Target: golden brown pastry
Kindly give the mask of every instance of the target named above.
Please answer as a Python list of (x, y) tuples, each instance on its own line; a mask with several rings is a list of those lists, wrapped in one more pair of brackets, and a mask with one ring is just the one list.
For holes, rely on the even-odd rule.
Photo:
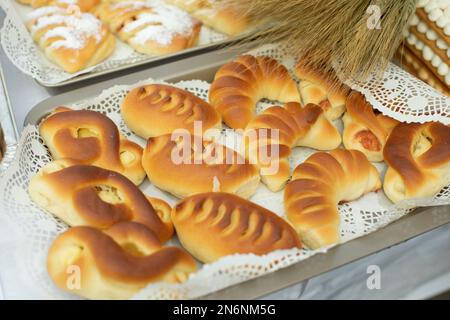
[(208, 26), (222, 33), (229, 35), (237, 35), (244, 32), (250, 27), (251, 19), (243, 13), (236, 10), (229, 6), (220, 5), (214, 0), (166, 0), (166, 2), (173, 4), (188, 12)]
[(113, 121), (101, 113), (87, 110), (74, 110), (64, 107), (57, 107), (40, 125), (40, 133), (45, 143), (48, 147), (54, 159), (69, 158), (81, 163), (94, 165), (121, 173), (138, 185), (145, 179), (145, 173), (141, 165), (142, 148), (137, 144), (122, 137)]
[(383, 152), (385, 161), (388, 166), (383, 185), (384, 191), (390, 200), (394, 202), (398, 202), (402, 200), (414, 198), (431, 197), (438, 193), (442, 188), (450, 184), (450, 127), (437, 122), (430, 122), (422, 124), (412, 124), (401, 123), (395, 127), (388, 139)]
[(246, 126), (255, 115), (255, 109), (257, 102), (264, 98), (285, 103), (288, 102), (300, 102), (300, 97), (296, 84), (285, 67), (272, 58), (262, 56), (256, 57), (249, 55), (243, 55), (221, 67), (217, 72), (209, 92), (209, 101), (219, 112), (222, 116), (224, 122), (230, 127), (236, 129), (240, 128), (244, 129)]
[(301, 80), (299, 87), (301, 97), (303, 104), (313, 103), (320, 106), (324, 109), (326, 117), (333, 121), (340, 118), (345, 111), (345, 105), (347, 96), (351, 90), (343, 84), (341, 85), (336, 85), (329, 77), (317, 70), (307, 67), (299, 62), (296, 67), (296, 75), (299, 80)]
[(185, 197), (193, 194), (212, 191), (220, 191), (234, 193), (242, 197), (247, 198), (254, 194), (260, 180), (257, 167), (252, 165), (236, 152), (217, 143), (193, 136), (185, 137), (172, 137), (170, 134), (149, 139), (143, 156), (142, 163), (150, 182), (160, 189), (167, 191), (178, 197)]
[(153, 55), (161, 55), (168, 54), (183, 50), (192, 47), (196, 45), (201, 28), (201, 22), (193, 18), (187, 13), (173, 6), (165, 4), (161, 2), (146, 2), (133, 0), (114, 3), (104, 2), (96, 9), (96, 14), (104, 23), (108, 25), (111, 32), (117, 34), (120, 39), (127, 43), (137, 51), (144, 54)]
[(67, 9), (56, 6), (40, 7), (27, 15), (27, 26), (31, 33), (33, 39), (42, 49), (49, 60), (56, 64), (69, 73), (74, 73), (87, 68), (98, 64), (110, 56), (115, 47), (115, 38), (101, 22), (93, 15), (89, 13), (82, 13), (69, 7)]
[[(102, 229), (108, 228), (119, 222), (126, 221), (133, 221), (141, 223), (153, 231), (160, 241), (165, 242), (173, 235), (173, 227), (168, 212), (171, 208), (163, 205), (160, 201), (146, 198), (142, 191), (125, 177), (118, 173), (90, 165), (79, 165), (69, 160), (57, 160), (43, 167), (36, 176), (32, 177), (29, 186), (29, 195), (33, 201), (71, 226), (79, 226), (84, 225)], [(152, 205), (156, 206), (156, 211)]]
[(191, 93), (173, 86), (160, 84), (152, 84), (136, 88), (127, 94), (121, 106), (121, 113), (127, 126), (138, 135), (144, 138), (148, 138), (171, 133), (177, 129), (185, 129), (194, 135), (194, 128), (195, 122), (201, 123), (201, 129), (204, 131), (211, 128), (221, 128), (221, 117), (213, 107), (198, 97)]
[(89, 227), (83, 226), (71, 228), (57, 237), (50, 247), (47, 259), (47, 269), (51, 278), (59, 288), (89, 299), (127, 299), (131, 297), (150, 283), (162, 281), (173, 283), (180, 283), (186, 281), (190, 273), (196, 272), (196, 264), (193, 258), (184, 251), (176, 247), (162, 247), (157, 238), (151, 231), (140, 224), (131, 222), (121, 222), (104, 231)]
[[(299, 103), (287, 103), (284, 107), (278, 106), (271, 107), (255, 117), (247, 126), (244, 135), (244, 139), (245, 154), (250, 163), (257, 163), (260, 168), (260, 173), (262, 180), (267, 186), (271, 190), (275, 192), (282, 189), (290, 177), (290, 170), (288, 157), (291, 153), (291, 149), (295, 147), (301, 146), (324, 150), (329, 150), (337, 148), (341, 142), (341, 138), (339, 132), (325, 116), (323, 110), (317, 105), (309, 104), (302, 108)], [(261, 152), (265, 148), (266, 152)], [(271, 157), (267, 157), (270, 153)]]
[(87, 12), (92, 10), (96, 6), (100, 3), (101, 0), (16, 0), (20, 3), (24, 4), (29, 5), (34, 8), (46, 6), (57, 6), (61, 7), (66, 8), (70, 6), (75, 6), (79, 7), (81, 11)]
[(383, 149), (386, 141), (391, 131), (400, 122), (392, 118), (386, 116), (380, 113), (376, 113), (370, 104), (361, 93), (354, 91), (347, 97), (346, 108), (346, 112), (343, 118), (344, 125), (343, 138), (343, 142), (346, 149), (353, 149), (358, 150), (364, 153), (370, 161), (378, 162), (383, 160)]
[(375, 167), (369, 162), (364, 154), (356, 150), (336, 149), (328, 153), (324, 152), (318, 152), (314, 154), (296, 168), (293, 174), (292, 181), (288, 183), (284, 193), (285, 209), (286, 214), (301, 238), (302, 242), (310, 248), (315, 249), (337, 243), (340, 237), (339, 231), (340, 219), (338, 209), (338, 203), (354, 200), (369, 192), (378, 190), (381, 186), (379, 174)]
[(272, 212), (251, 202), (228, 193), (203, 193), (186, 198), (176, 205), (172, 212), (172, 218), (178, 236), (182, 244), (194, 257), (205, 263), (211, 263), (224, 256), (235, 254), (246, 254), (251, 253), (259, 255), (263, 255), (275, 250), (295, 248), (301, 248), (301, 243), (295, 231), (290, 224)]

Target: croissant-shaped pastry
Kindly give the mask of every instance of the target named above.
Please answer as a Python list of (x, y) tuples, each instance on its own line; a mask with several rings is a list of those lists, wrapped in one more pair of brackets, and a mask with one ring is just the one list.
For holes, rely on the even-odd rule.
[(59, 66), (67, 72), (74, 73), (86, 68), (96, 65), (106, 59), (113, 51), (115, 47), (115, 38), (101, 22), (93, 15), (89, 13), (82, 13), (76, 8), (70, 7), (66, 9), (56, 6), (49, 6), (47, 7), (42, 7), (31, 12), (27, 17), (27, 26), (31, 33), (33, 39), (40, 47), (44, 52), (47, 58)]
[(450, 184), (450, 127), (438, 122), (429, 122), (423, 124), (409, 123), (401, 123), (393, 129), (387, 141), (383, 152), (385, 161), (388, 166), (384, 180), (384, 191), (390, 200), (394, 202), (398, 202), (402, 200), (414, 198), (431, 197), (438, 193), (442, 188)]
[[(133, 221), (141, 223), (153, 231), (160, 241), (165, 242), (173, 235), (173, 228), (170, 218), (170, 207), (161, 200), (148, 199), (139, 188), (121, 174), (97, 167), (85, 165), (79, 165), (69, 160), (57, 160), (43, 167), (36, 176), (32, 177), (29, 186), (29, 195), (33, 201), (71, 226), (86, 225), (101, 229), (106, 229), (119, 222), (126, 221)], [(151, 204), (155, 204), (156, 209)]]
[(129, 140), (122, 137), (113, 121), (106, 116), (98, 112), (86, 110), (74, 110), (64, 107), (58, 107), (52, 112), (50, 116), (43, 120), (39, 127), (41, 136), (48, 147), (54, 159), (68, 158), (84, 164), (90, 164), (121, 173), (138, 185), (145, 179), (145, 173), (141, 164), (142, 152), (142, 148), (137, 144)]
[(176, 138), (169, 135), (165, 135), (149, 139), (143, 157), (142, 163), (151, 183), (163, 190), (167, 191), (180, 198), (199, 193), (213, 191), (220, 191), (238, 194), (246, 199), (255, 193), (260, 181), (257, 167), (249, 163), (238, 153), (217, 143), (194, 136)]
[(232, 194), (215, 192), (194, 195), (184, 199), (173, 208), (172, 219), (179, 238), (184, 247), (195, 257), (199, 260), (206, 263), (213, 262), (224, 256), (235, 254), (244, 254), (251, 253), (259, 255), (263, 255), (275, 250), (295, 248), (301, 248), (301, 243), (295, 231), (290, 224), (272, 212), (251, 202)]
[(121, 106), (121, 113), (125, 122), (130, 129), (138, 135), (144, 138), (148, 138), (171, 133), (178, 129), (185, 129), (194, 135), (194, 129), (196, 125), (201, 125), (200, 130), (205, 131), (211, 128), (221, 128), (221, 117), (213, 107), (198, 97), (191, 93), (173, 86), (160, 84), (152, 84), (136, 88), (127, 94)]
[(343, 142), (346, 149), (353, 149), (358, 150), (364, 153), (370, 161), (378, 162), (383, 160), (383, 149), (391, 130), (400, 122), (392, 118), (386, 116), (380, 113), (376, 114), (371, 105), (367, 102), (362, 94), (354, 91), (347, 97), (346, 108), (346, 112), (343, 118), (344, 125), (343, 138)]
[(34, 8), (46, 6), (58, 6), (63, 8), (67, 8), (70, 6), (77, 6), (81, 11), (88, 12), (92, 10), (96, 6), (100, 3), (101, 0), (16, 0), (20, 3), (24, 4), (29, 5)]
[(296, 84), (285, 67), (272, 58), (262, 56), (256, 57), (249, 55), (243, 55), (221, 67), (217, 72), (209, 92), (209, 101), (219, 112), (222, 116), (224, 122), (230, 127), (236, 129), (241, 128), (243, 130), (254, 116), (257, 102), (264, 98), (275, 101), (284, 102), (300, 102), (300, 97)]
[(150, 283), (162, 281), (173, 283), (185, 282), (190, 274), (196, 271), (196, 264), (194, 259), (184, 251), (176, 247), (162, 247), (158, 240), (151, 231), (138, 223), (128, 222), (121, 222), (104, 231), (89, 227), (83, 226), (71, 228), (57, 237), (50, 247), (47, 259), (47, 269), (51, 278), (59, 288), (89, 299), (126, 299), (130, 298)]
[[(288, 158), (292, 148), (301, 146), (313, 148), (321, 150), (329, 150), (337, 148), (341, 142), (341, 138), (339, 132), (325, 116), (323, 110), (317, 105), (309, 104), (302, 108), (299, 103), (287, 103), (284, 107), (278, 106), (268, 108), (254, 118), (247, 126), (244, 137), (245, 156), (249, 159), (251, 163), (258, 163), (262, 180), (267, 186), (271, 190), (275, 192), (282, 189), (290, 177), (290, 170)], [(264, 147), (267, 154), (261, 154)], [(267, 157), (268, 153), (272, 156)]]
[(339, 242), (339, 227), (340, 221), (338, 209), (338, 204), (341, 202), (354, 200), (369, 192), (378, 190), (381, 186), (379, 174), (375, 167), (368, 161), (364, 154), (356, 150), (336, 149), (328, 153), (324, 152), (318, 152), (314, 154), (296, 168), (293, 174), (292, 181), (288, 183), (284, 193), (285, 211), (287, 216), (300, 236), (302, 242), (310, 248), (315, 249)]
[(332, 121), (341, 117), (345, 110), (345, 103), (350, 90), (346, 85), (342, 84), (338, 85), (332, 81), (328, 76), (301, 63), (298, 63), (295, 70), (297, 78), (301, 81), (299, 87), (302, 102), (305, 104), (311, 103), (319, 105), (325, 112), (326, 117)]
[(187, 13), (173, 6), (164, 4), (163, 2), (149, 2), (132, 0), (114, 3), (103, 2), (96, 10), (96, 15), (106, 24), (113, 33), (117, 34), (120, 39), (127, 43), (137, 51), (144, 54), (153, 55), (162, 55), (172, 53), (192, 47), (196, 45), (201, 28), (201, 22), (193, 18)]

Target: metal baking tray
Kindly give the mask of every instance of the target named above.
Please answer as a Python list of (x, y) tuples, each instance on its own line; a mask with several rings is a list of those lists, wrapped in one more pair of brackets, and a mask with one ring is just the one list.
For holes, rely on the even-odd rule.
[[(387, 248), (412, 238), (450, 222), (450, 206), (442, 206), (440, 207), (418, 208), (408, 215), (375, 232), (333, 248), (324, 254), (319, 254), (289, 267), (275, 272), (216, 292), (203, 297), (209, 299), (251, 299), (260, 297), (311, 278)], [(238, 49), (234, 51), (221, 50), (200, 55), (120, 77), (115, 79), (102, 82), (53, 97), (43, 101), (35, 106), (28, 114), (25, 120), (25, 124), (37, 124), (50, 110), (59, 105), (72, 104), (98, 95), (105, 89), (115, 85), (132, 84), (149, 78), (160, 79), (173, 82), (182, 80), (199, 79), (207, 81), (211, 81), (219, 67), (236, 56), (241, 51)]]

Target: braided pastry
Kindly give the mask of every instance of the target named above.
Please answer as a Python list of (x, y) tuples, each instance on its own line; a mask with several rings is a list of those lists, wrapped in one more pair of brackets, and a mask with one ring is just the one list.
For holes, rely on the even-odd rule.
[(392, 118), (385, 116), (380, 113), (376, 114), (374, 109), (365, 99), (363, 95), (353, 90), (347, 99), (346, 106), (347, 111), (343, 118), (344, 125), (343, 138), (343, 142), (346, 149), (353, 149), (361, 151), (368, 157), (369, 161), (379, 162), (383, 160), (383, 149), (386, 141), (391, 131), (399, 122)]
[(117, 34), (120, 39), (127, 43), (137, 51), (144, 54), (153, 55), (162, 55), (176, 52), (196, 45), (201, 28), (201, 24), (198, 20), (194, 19), (187, 13), (173, 6), (158, 2), (145, 2), (132, 0), (115, 3), (103, 3), (96, 10), (97, 16), (106, 24), (113, 33)]
[(83, 226), (71, 228), (57, 237), (50, 247), (47, 259), (47, 269), (51, 278), (59, 288), (86, 298), (95, 299), (127, 299), (131, 297), (150, 283), (162, 281), (173, 283), (185, 282), (190, 274), (196, 271), (196, 264), (193, 258), (184, 251), (176, 247), (163, 247), (151, 231), (138, 223), (126, 222), (114, 225), (110, 229), (103, 231), (90, 227)]
[[(238, 194), (246, 199), (255, 193), (260, 180), (256, 166), (252, 165), (236, 152), (217, 143), (204, 140), (200, 137), (191, 136), (187, 138), (172, 138), (170, 134), (149, 139), (143, 155), (142, 163), (150, 181), (159, 188), (169, 192), (180, 198), (197, 193), (213, 191), (221, 191)], [(233, 164), (227, 164), (229, 160)]]
[(49, 6), (47, 7), (42, 7), (31, 12), (27, 18), (27, 26), (31, 33), (33, 40), (38, 44), (48, 58), (67, 72), (74, 73), (86, 68), (96, 65), (106, 59), (113, 51), (115, 47), (115, 38), (101, 22), (92, 14), (79, 12), (79, 9), (73, 11), (71, 6), (67, 9), (56, 6)]
[(394, 202), (412, 198), (429, 197), (433, 196), (439, 192), (442, 188), (450, 184), (450, 127), (437, 122), (431, 122), (422, 124), (412, 124), (401, 123), (394, 128), (386, 143), (383, 154), (385, 161), (388, 166), (383, 185), (384, 191), (390, 200)]
[(300, 236), (301, 240), (310, 248), (314, 249), (330, 245), (339, 241), (339, 219), (338, 204), (341, 202), (354, 200), (369, 192), (377, 190), (382, 186), (377, 170), (367, 159), (364, 154), (356, 150), (335, 149), (329, 153), (317, 152), (311, 156), (294, 170), (292, 181), (288, 183), (284, 193), (285, 209), (287, 216)]
[(250, 26), (250, 18), (241, 12), (238, 12), (229, 6), (224, 7), (221, 3), (220, 5), (214, 0), (166, 0), (166, 2), (173, 4), (184, 10), (185, 10), (201, 21), (206, 25), (222, 33), (229, 35), (236, 35), (245, 31)]
[[(257, 163), (261, 169), (260, 174), (263, 182), (267, 185), (269, 189), (275, 192), (281, 190), (290, 177), (290, 170), (288, 158), (292, 148), (301, 146), (324, 150), (334, 149), (340, 145), (341, 139), (339, 132), (333, 125), (324, 115), (323, 110), (317, 105), (309, 104), (302, 108), (299, 103), (288, 103), (283, 107), (277, 106), (268, 108), (262, 113), (256, 116), (247, 126), (244, 136), (245, 156), (249, 159), (251, 163)], [(277, 147), (279, 152), (266, 159), (260, 156), (260, 150), (265, 147), (268, 152), (272, 148)], [(278, 130), (278, 136), (273, 136), (274, 130)], [(269, 168), (273, 168), (271, 172)]]
[(172, 218), (179, 238), (184, 247), (195, 257), (199, 260), (206, 263), (213, 262), (224, 256), (238, 253), (242, 254), (251, 253), (259, 255), (263, 255), (275, 250), (295, 248), (301, 248), (301, 243), (295, 231), (287, 222), (270, 211), (251, 202), (234, 195), (225, 193), (203, 193), (186, 198), (176, 205), (172, 212)]
[[(170, 207), (159, 200), (148, 199), (138, 188), (121, 174), (97, 167), (85, 165), (79, 165), (69, 160), (57, 160), (42, 168), (37, 175), (32, 178), (29, 185), (29, 195), (33, 201), (71, 226), (86, 225), (101, 229), (106, 229), (121, 221), (133, 221), (141, 223), (153, 231), (163, 243), (173, 235), (173, 227), (169, 217)], [(156, 210), (152, 207), (152, 203), (156, 205)]]
[(64, 8), (71, 6), (75, 6), (79, 7), (81, 11), (88, 12), (92, 10), (96, 6), (100, 3), (101, 0), (17, 0), (18, 2), (26, 5), (30, 5), (31, 7), (36, 8), (46, 6), (56, 6)]
[(316, 70), (314, 70), (300, 63), (297, 64), (295, 72), (298, 79), (301, 80), (299, 87), (301, 97), (303, 104), (313, 103), (320, 106), (324, 109), (326, 117), (333, 121), (341, 117), (345, 110), (345, 105), (347, 97), (350, 91), (348, 87), (343, 84), (337, 86), (330, 78)]
[(248, 123), (254, 116), (257, 102), (264, 98), (271, 100), (282, 102), (300, 102), (300, 98), (296, 83), (291, 77), (288, 70), (274, 59), (267, 57), (254, 57), (250, 55), (243, 55), (221, 67), (216, 74), (209, 92), (209, 101), (219, 112), (222, 116), (225, 123), (230, 127), (235, 129), (240, 128), (244, 129)]
[(44, 141), (48, 147), (54, 159), (69, 158), (84, 164), (90, 164), (118, 172), (124, 175), (137, 185), (141, 183), (146, 176), (141, 164), (142, 148), (135, 143), (122, 137), (113, 121), (101, 113), (87, 110), (79, 110), (75, 111), (65, 107), (59, 107), (54, 110), (53, 113), (40, 124), (40, 133)]
[(127, 126), (138, 135), (144, 138), (148, 138), (171, 133), (176, 129), (188, 129), (190, 133), (194, 133), (194, 126), (195, 122), (201, 122), (202, 130), (221, 127), (221, 120), (220, 116), (214, 108), (200, 98), (189, 92), (172, 86), (159, 84), (152, 84), (133, 89), (125, 98), (121, 107), (121, 113)]

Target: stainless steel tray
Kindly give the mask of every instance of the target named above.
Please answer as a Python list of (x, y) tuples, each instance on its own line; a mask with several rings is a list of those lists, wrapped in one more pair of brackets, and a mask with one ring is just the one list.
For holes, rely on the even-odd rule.
[[(328, 271), (395, 245), (450, 222), (450, 205), (441, 207), (419, 208), (407, 216), (381, 229), (366, 236), (338, 246), (330, 250), (325, 254), (319, 254), (282, 270), (230, 287), (204, 297), (210, 299), (249, 299), (256, 298), (306, 280)], [(115, 85), (130, 84), (149, 78), (161, 79), (174, 82), (182, 80), (199, 79), (211, 82), (216, 71), (221, 65), (230, 60), (243, 49), (234, 51), (222, 50), (203, 54), (124, 76), (115, 79), (102, 82), (53, 97), (43, 101), (35, 106), (28, 114), (25, 120), (25, 124), (37, 124), (43, 116), (56, 106), (65, 104), (69, 105), (98, 95), (105, 89)]]

